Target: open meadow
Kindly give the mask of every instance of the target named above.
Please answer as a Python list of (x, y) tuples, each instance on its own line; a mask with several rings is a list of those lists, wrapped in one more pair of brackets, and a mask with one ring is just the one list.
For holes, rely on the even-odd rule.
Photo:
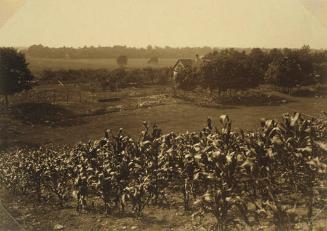
[[(106, 69), (110, 70), (118, 68), (119, 66), (117, 63), (116, 59), (112, 58), (104, 59), (68, 59), (70, 58), (65, 59), (43, 58), (27, 57), (27, 61), (30, 65), (30, 68), (36, 75), (42, 71), (46, 69), (56, 70), (63, 69), (63, 70), (68, 69)], [(143, 58), (129, 58), (126, 67), (129, 68), (142, 68), (149, 67), (156, 68), (165, 67), (169, 67), (173, 66), (176, 62), (176, 58), (160, 58), (158, 64), (148, 64), (149, 59)]]
[[(268, 99), (261, 100), (258, 105), (234, 104), (227, 105), (219, 104), (202, 104), (189, 99), (183, 95), (174, 97), (172, 88), (170, 84), (162, 86), (154, 85), (148, 85), (137, 88), (127, 88), (112, 92), (92, 87), (88, 84), (67, 84), (63, 86), (59, 84), (48, 84), (35, 87), (32, 91), (11, 98), (12, 103), (11, 112), (6, 115), (2, 110), (1, 123), (2, 121), (1, 147), (11, 147), (15, 144), (19, 146), (24, 145), (34, 146), (49, 143), (73, 145), (80, 141), (85, 142), (91, 139), (97, 139), (103, 137), (105, 129), (112, 129), (116, 131), (120, 128), (124, 128), (127, 133), (136, 139), (141, 133), (143, 120), (158, 124), (164, 133), (175, 132), (198, 131), (206, 125), (206, 118), (211, 117), (217, 124), (218, 117), (223, 114), (229, 115), (233, 123), (233, 128), (251, 130), (255, 129), (259, 126), (260, 118), (273, 119), (281, 119), (282, 113), (295, 112), (301, 112), (312, 116), (316, 116), (323, 111), (327, 111), (327, 97), (295, 97), (270, 90), (256, 90), (260, 92), (263, 91), (272, 98), (276, 97), (274, 102), (264, 102)], [(197, 99), (201, 100), (199, 93), (190, 94)], [(246, 100), (252, 103), (256, 95)]]

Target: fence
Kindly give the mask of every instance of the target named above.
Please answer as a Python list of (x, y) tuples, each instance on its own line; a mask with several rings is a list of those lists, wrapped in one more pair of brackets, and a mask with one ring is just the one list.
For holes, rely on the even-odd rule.
[(97, 101), (99, 97), (95, 94), (82, 92), (68, 92), (70, 91), (64, 92), (49, 91), (43, 92), (34, 92), (30, 91), (32, 92), (27, 92), (15, 95), (15, 96), (10, 97), (10, 103), (12, 104), (29, 103), (38, 103), (59, 104), (84, 103), (92, 103)]
[(0, 200), (0, 230), (6, 230), (11, 231), (9, 230), (16, 231), (23, 231), (25, 230), (22, 223), (21, 225), (12, 215), (2, 203)]

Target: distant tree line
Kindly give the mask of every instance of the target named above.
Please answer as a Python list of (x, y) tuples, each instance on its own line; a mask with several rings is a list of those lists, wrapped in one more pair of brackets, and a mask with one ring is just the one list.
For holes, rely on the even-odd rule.
[[(166, 46), (167, 47), (156, 47), (148, 46), (145, 48), (139, 48), (123, 46), (101, 47), (86, 46), (81, 48), (64, 47), (56, 48), (51, 48), (46, 46), (40, 45), (33, 45), (28, 48), (25, 52), (27, 56), (33, 57), (44, 58), (83, 58), (87, 59), (96, 58), (116, 58), (120, 56), (126, 56), (129, 58), (146, 58), (150, 59), (154, 57), (165, 58), (186, 58), (193, 57), (197, 54), (206, 54), (213, 51), (215, 49), (208, 47), (192, 47), (174, 48)], [(151, 62), (156, 61), (152, 59)]]
[(249, 52), (232, 49), (227, 49), (211, 52), (206, 55), (203, 63), (200, 68), (186, 69), (178, 74), (176, 78), (179, 87), (183, 89), (191, 89), (200, 85), (212, 91), (218, 91), (219, 94), (230, 89), (242, 90), (255, 87), (263, 83), (269, 83), (281, 88), (291, 94), (293, 88), (297, 86), (303, 86), (318, 83), (326, 83), (327, 75), (327, 51), (312, 51), (309, 46), (304, 46), (300, 49), (279, 49), (263, 50), (259, 48), (252, 48)]
[(130, 69), (118, 68), (113, 70), (101, 69), (95, 69), (61, 70), (50, 70), (48, 69), (43, 71), (40, 76), (40, 81), (46, 83), (75, 83), (79, 84), (84, 83), (89, 83), (100, 87), (105, 90), (111, 90), (115, 91), (121, 88), (132, 86), (138, 87), (147, 84), (165, 84), (169, 82), (170, 76), (170, 68), (154, 68), (148, 67), (141, 69)]

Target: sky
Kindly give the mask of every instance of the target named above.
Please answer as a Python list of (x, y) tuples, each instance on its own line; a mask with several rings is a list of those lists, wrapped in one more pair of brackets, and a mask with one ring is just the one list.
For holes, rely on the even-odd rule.
[(192, 46), (231, 47), (300, 47), (307, 44), (314, 48), (322, 48), (327, 49), (327, 0), (0, 0), (0, 46), (29, 46), (35, 44), (41, 44), (52, 47), (69, 46), (77, 47), (90, 46), (103, 46), (122, 45), (140, 47), (144, 47), (148, 45), (180, 47)]

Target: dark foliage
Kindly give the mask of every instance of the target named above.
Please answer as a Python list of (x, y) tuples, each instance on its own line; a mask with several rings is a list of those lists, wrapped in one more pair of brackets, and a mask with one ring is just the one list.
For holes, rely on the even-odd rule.
[(191, 90), (195, 89), (199, 82), (199, 74), (197, 70), (195, 69), (189, 68), (184, 69), (186, 70), (181, 70), (177, 75), (175, 80), (177, 84), (177, 87), (184, 90)]
[(151, 57), (148, 61), (148, 64), (154, 64), (155, 65), (159, 63), (159, 58), (156, 56)]
[(126, 87), (131, 86), (140, 86), (146, 84), (156, 84), (154, 83), (164, 84), (168, 82), (169, 80), (170, 71), (169, 68), (153, 68), (133, 69), (129, 69), (119, 68), (114, 70), (100, 69), (96, 69), (62, 70), (44, 70), (41, 74), (40, 81), (48, 83), (58, 83), (58, 81), (64, 83), (86, 83), (99, 84), (104, 89), (115, 90)]
[(327, 61), (326, 63), (317, 64), (316, 63), (314, 67), (315, 71), (315, 75), (316, 73), (315, 77), (320, 83), (325, 84), (327, 83)]
[(46, 103), (25, 103), (23, 104), (18, 104), (13, 107), (10, 113), (11, 113), (12, 117), (23, 122), (23, 123), (33, 125), (44, 125), (53, 127), (64, 126), (74, 126), (80, 124), (84, 122), (79, 118), (75, 118), (78, 117), (70, 110), (66, 108), (59, 105), (55, 105)]
[(117, 64), (121, 67), (123, 67), (127, 65), (128, 61), (128, 60), (127, 56), (121, 55), (122, 56), (118, 56), (116, 62), (117, 60)]
[(8, 104), (7, 96), (21, 91), (31, 89), (31, 82), (33, 77), (29, 69), (23, 53), (18, 52), (12, 48), (0, 48), (0, 94), (6, 96), (6, 104)]
[(210, 62), (205, 62), (201, 69), (203, 80), (202, 84), (207, 87), (211, 90), (218, 89), (219, 92), (224, 91), (228, 89), (246, 89), (254, 87), (258, 85), (263, 80), (259, 78), (263, 73), (263, 69), (265, 64), (256, 63), (256, 60), (264, 54), (254, 50), (249, 56), (244, 52), (240, 52), (233, 49), (227, 49), (219, 52), (212, 53), (206, 57), (210, 59)]
[(211, 91), (216, 90), (220, 92), (230, 89), (242, 90), (255, 87), (259, 84), (264, 82), (273, 84), (279, 87), (284, 91), (285, 88), (291, 94), (293, 87), (311, 85), (317, 83), (325, 83), (326, 79), (326, 72), (325, 64), (327, 60), (327, 51), (317, 51), (311, 50), (309, 46), (304, 46), (300, 49), (279, 49), (263, 50), (259, 48), (253, 48), (248, 52), (231, 49), (226, 49), (210, 53), (206, 55), (204, 64), (201, 68), (202, 77), (200, 83)]

